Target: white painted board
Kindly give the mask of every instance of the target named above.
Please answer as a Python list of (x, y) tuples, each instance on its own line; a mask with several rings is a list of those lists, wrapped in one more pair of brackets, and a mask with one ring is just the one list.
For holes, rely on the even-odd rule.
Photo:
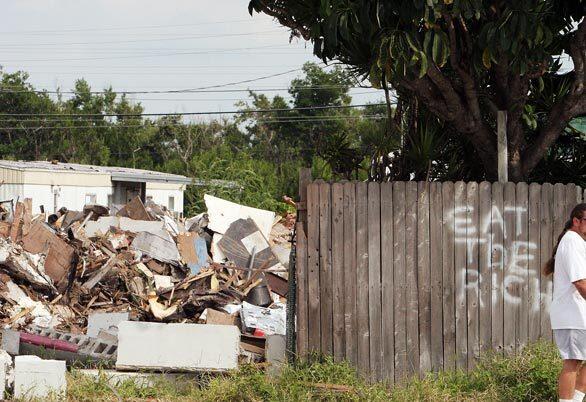
[(186, 371), (224, 371), (237, 368), (239, 350), (240, 332), (236, 326), (223, 325), (163, 323), (135, 322), (127, 321), (119, 324), (117, 361), (116, 368), (126, 370)]
[(204, 199), (206, 206), (209, 219), (208, 229), (224, 235), (230, 224), (239, 219), (251, 218), (256, 224), (265, 238), (268, 239), (274, 222), (276, 214), (271, 211), (263, 210), (245, 206), (205, 194)]

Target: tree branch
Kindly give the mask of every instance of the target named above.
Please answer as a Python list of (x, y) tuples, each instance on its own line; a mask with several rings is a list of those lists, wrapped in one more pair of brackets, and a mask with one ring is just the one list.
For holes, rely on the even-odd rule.
[(445, 14), (444, 19), (447, 25), (450, 44), (450, 63), (462, 81), (463, 84), (464, 94), (473, 118), (476, 122), (481, 124), (482, 119), (478, 96), (474, 79), (469, 71), (468, 71), (460, 64), (460, 54), (457, 41), (455, 28), (453, 22), (453, 18), (449, 15)]
[(584, 91), (586, 83), (586, 19), (583, 19), (574, 34), (574, 38), (570, 38), (569, 53), (573, 61), (574, 67), (574, 80), (571, 88), (566, 95), (553, 106), (546, 122), (539, 134), (532, 147), (528, 148), (524, 155), (523, 173), (526, 175), (531, 172), (543, 157), (549, 148), (559, 137), (572, 119), (580, 115), (586, 114), (586, 97)]

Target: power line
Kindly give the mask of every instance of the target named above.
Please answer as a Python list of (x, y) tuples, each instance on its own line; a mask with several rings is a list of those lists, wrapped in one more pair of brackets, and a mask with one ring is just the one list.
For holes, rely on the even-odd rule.
[[(282, 72), (246, 80), (222, 84), (204, 87), (200, 87), (192, 89), (171, 90), (163, 91), (126, 91), (122, 92), (106, 91), (89, 91), (93, 94), (108, 93), (121, 93), (125, 94), (140, 93), (173, 93), (192, 92), (206, 90), (214, 88), (218, 88), (263, 80), (285, 75), (302, 70), (302, 68), (297, 68)], [(75, 91), (48, 91), (44, 90), (18, 91), (5, 90), (0, 87), (0, 92), (21, 93), (35, 92), (36, 93), (48, 93), (67, 94), (65, 93), (75, 94)]]
[(232, 37), (256, 35), (261, 35), (271, 33), (282, 32), (282, 30), (274, 30), (248, 32), (227, 34), (203, 35), (197, 35), (167, 38), (136, 39), (128, 40), (107, 41), (93, 42), (71, 42), (49, 43), (28, 43), (20, 44), (4, 43), (0, 42), (0, 47), (4, 46), (18, 48), (29, 45), (36, 46), (61, 46), (84, 45), (118, 44), (123, 43), (153, 42), (162, 41), (186, 40), (199, 39), (209, 39), (225, 37)]
[[(372, 87), (358, 86), (322, 85), (324, 86), (306, 86), (284, 87), (268, 87), (264, 88), (260, 87), (251, 88), (215, 90), (201, 90), (196, 88), (192, 89), (162, 90), (154, 90), (134, 91), (130, 90), (116, 91), (88, 91), (92, 94), (99, 94), (112, 93), (122, 95), (145, 94), (160, 94), (173, 93), (177, 94), (212, 93), (251, 92), (265, 92), (286, 91), (292, 88), (299, 89), (317, 90), (336, 89), (342, 89), (346, 88), (351, 89), (367, 89)], [(17, 90), (0, 88), (0, 93), (31, 93), (48, 94), (78, 94), (74, 91), (62, 91), (40, 90)]]
[[(161, 57), (174, 56), (189, 55), (212, 54), (235, 54), (236, 51), (258, 49), (258, 47), (253, 47), (249, 48), (242, 48), (226, 49), (219, 51), (214, 51), (184, 52), (162, 53), (148, 55), (136, 55), (122, 56), (100, 57), (71, 58), (42, 59), (11, 60), (4, 60), (10, 62), (16, 62), (20, 61), (25, 62), (37, 62), (66, 61), (95, 60), (127, 59), (149, 57)], [(281, 53), (284, 54), (300, 54), (298, 53)], [(274, 55), (279, 53), (271, 52), (270, 54)]]
[(166, 25), (158, 25), (136, 26), (130, 27), (126, 26), (122, 27), (89, 28), (49, 30), (40, 30), (18, 31), (1, 31), (0, 34), (6, 34), (49, 33), (73, 32), (96, 31), (123, 30), (146, 29), (153, 29), (168, 28), (183, 27), (207, 25), (226, 24), (245, 22), (251, 22), (250, 18), (246, 19), (231, 20), (219, 21), (209, 21), (197, 23)]
[[(165, 126), (155, 125), (106, 125), (76, 126), (48, 126), (26, 127), (0, 127), (0, 130), (20, 131), (33, 130), (59, 130), (82, 129), (111, 129), (132, 128), (136, 129), (155, 128), (161, 128)], [(255, 122), (266, 123), (310, 123), (345, 120), (358, 120), (362, 119), (369, 120), (378, 120), (387, 119), (386, 115), (383, 114), (379, 115), (349, 116), (334, 116), (314, 118), (303, 120), (288, 118), (277, 120), (269, 120), (263, 119), (255, 120)]]
[(55, 116), (60, 117), (134, 117), (157, 116), (186, 116), (209, 115), (226, 115), (250, 113), (285, 112), (300, 110), (316, 110), (339, 109), (345, 109), (365, 107), (383, 106), (387, 103), (377, 103), (373, 104), (345, 105), (324, 105), (305, 107), (283, 108), (256, 109), (250, 110), (222, 111), (188, 112), (164, 113), (128, 113), (118, 114), (114, 113), (96, 114), (69, 114), (57, 113), (53, 114), (41, 113), (24, 113), (20, 114), (0, 113), (0, 116), (16, 116), (49, 117)]

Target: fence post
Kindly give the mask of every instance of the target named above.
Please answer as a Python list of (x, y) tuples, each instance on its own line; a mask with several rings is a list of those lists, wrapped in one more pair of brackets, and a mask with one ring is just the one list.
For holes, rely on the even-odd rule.
[[(286, 343), (287, 359), (291, 364), (294, 360), (296, 355), (296, 313), (297, 299), (296, 264), (297, 250), (296, 227), (294, 229), (291, 248), (291, 252), (289, 257), (288, 280), (288, 285), (287, 304), (286, 309), (287, 313), (286, 332)], [(307, 187), (311, 180), (311, 168), (301, 168), (299, 174), (299, 200), (297, 203), (297, 214), (296, 221), (302, 223), (304, 232), (307, 233)]]

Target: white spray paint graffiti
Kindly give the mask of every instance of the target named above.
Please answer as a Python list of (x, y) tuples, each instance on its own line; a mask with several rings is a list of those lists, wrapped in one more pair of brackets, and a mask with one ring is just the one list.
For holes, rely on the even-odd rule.
[[(466, 269), (466, 267), (456, 267), (461, 278), (461, 283), (466, 284), (466, 289), (474, 289), (477, 293), (480, 306), (484, 306), (483, 295), (479, 291), (484, 281), (489, 281), (492, 288), (492, 305), (496, 304), (498, 298), (497, 294), (502, 294), (505, 302), (516, 306), (522, 302), (521, 295), (514, 290), (527, 286), (528, 292), (531, 288), (535, 294), (529, 296), (539, 300), (544, 297), (546, 301), (551, 300), (552, 284), (550, 280), (544, 294), (540, 289), (539, 270), (528, 270), (528, 263), (538, 258), (538, 246), (535, 242), (511, 240), (523, 234), (522, 221), (528, 210), (524, 207), (505, 207), (502, 213), (495, 205), (485, 218), (481, 220), (482, 224), (479, 228), (467, 225), (467, 217), (468, 207), (462, 207), (456, 208), (453, 214), (448, 217), (448, 222), (453, 223), (456, 243), (465, 243), (468, 263), (472, 263), (476, 256), (487, 259), (485, 266), (492, 268), (486, 272), (480, 272), (476, 269)], [(491, 227), (498, 229), (499, 225), (503, 236), (503, 242), (499, 242), (492, 233)], [(510, 214), (514, 215), (515, 228), (505, 226), (505, 218), (509, 218)], [(486, 248), (486, 254), (482, 256), (476, 248), (488, 243), (491, 247)], [(502, 276), (502, 285), (498, 280)], [(539, 309), (539, 305), (535, 305), (534, 309)], [(507, 248), (503, 243), (510, 244)], [(465, 296), (465, 291), (460, 294)]]

